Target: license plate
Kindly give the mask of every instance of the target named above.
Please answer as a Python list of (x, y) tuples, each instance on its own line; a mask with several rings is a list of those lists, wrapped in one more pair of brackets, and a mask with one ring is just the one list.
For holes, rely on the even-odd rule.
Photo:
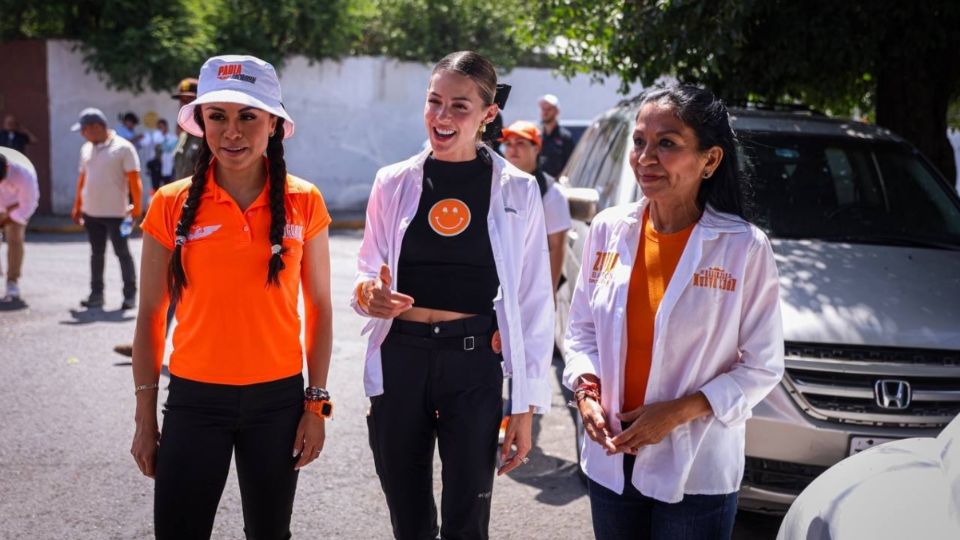
[(859, 437), (855, 436), (850, 439), (848, 455), (853, 455), (878, 445), (896, 440), (895, 438), (871, 437)]

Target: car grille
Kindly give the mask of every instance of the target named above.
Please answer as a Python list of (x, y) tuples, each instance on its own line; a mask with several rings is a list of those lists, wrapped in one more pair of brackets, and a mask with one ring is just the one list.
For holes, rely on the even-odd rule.
[[(960, 352), (925, 349), (839, 346), (787, 342), (783, 384), (802, 410), (812, 417), (833, 422), (877, 426), (917, 427), (932, 428), (944, 426), (960, 413)], [(884, 401), (884, 391), (879, 381), (887, 381), (887, 397), (900, 398)]]
[(743, 479), (744, 483), (755, 487), (793, 494), (799, 494), (818, 476), (825, 471), (827, 467), (786, 462), (766, 459), (747, 457), (745, 461), (744, 475)]

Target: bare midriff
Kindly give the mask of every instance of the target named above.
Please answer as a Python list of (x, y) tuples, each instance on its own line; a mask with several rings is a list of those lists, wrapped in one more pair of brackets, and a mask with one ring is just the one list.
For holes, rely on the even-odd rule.
[(414, 307), (395, 317), (398, 319), (412, 322), (429, 323), (433, 323), (450, 321), (462, 319), (474, 316), (474, 314), (461, 313), (452, 311)]

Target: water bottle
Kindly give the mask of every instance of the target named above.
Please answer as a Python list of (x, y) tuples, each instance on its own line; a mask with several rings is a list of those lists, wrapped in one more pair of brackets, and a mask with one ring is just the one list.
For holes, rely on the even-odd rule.
[(123, 220), (120, 225), (120, 235), (124, 238), (129, 237), (132, 232), (133, 228), (133, 220), (131, 215), (127, 215)]

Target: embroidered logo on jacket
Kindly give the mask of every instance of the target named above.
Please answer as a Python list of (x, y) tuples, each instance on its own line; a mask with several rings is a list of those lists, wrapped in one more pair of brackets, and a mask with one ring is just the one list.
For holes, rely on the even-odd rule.
[(303, 238), (304, 226), (302, 225), (290, 224), (289, 223), (285, 225), (284, 232), (284, 238), (297, 240), (302, 242)]
[(595, 255), (595, 259), (589, 280), (590, 283), (607, 283), (612, 277), (612, 271), (619, 260), (619, 255), (615, 252), (601, 252), (597, 251)]
[(703, 269), (694, 274), (692, 284), (697, 287), (712, 288), (730, 292), (735, 291), (737, 283), (737, 279), (727, 272), (722, 267), (716, 266)]
[(201, 239), (207, 237), (211, 235), (223, 226), (219, 224), (214, 225), (204, 226), (198, 226), (192, 227), (190, 232), (187, 237), (188, 240), (196, 240)]

